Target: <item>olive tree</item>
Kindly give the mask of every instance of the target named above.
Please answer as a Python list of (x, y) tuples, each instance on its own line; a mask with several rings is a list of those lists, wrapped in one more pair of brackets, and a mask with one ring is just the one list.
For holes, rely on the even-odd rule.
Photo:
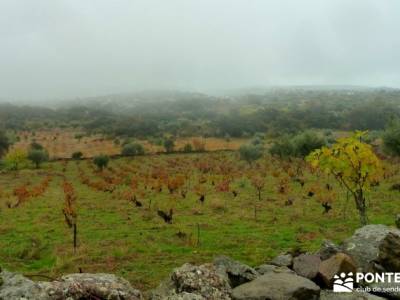
[(385, 129), (385, 130), (382, 136), (382, 139), (385, 152), (386, 152), (392, 155), (399, 156), (400, 156), (400, 120), (396, 119), (391, 121)]
[(242, 145), (239, 149), (240, 158), (243, 160), (244, 160), (250, 164), (254, 161), (255, 161), (262, 157), (263, 153), (263, 147), (258, 145), (250, 144), (246, 144), (248, 145)]
[(93, 161), (96, 166), (97, 166), (99, 170), (102, 170), (108, 166), (109, 161), (109, 157), (106, 155), (99, 155), (95, 157), (94, 157)]
[(71, 159), (78, 160), (82, 159), (83, 155), (84, 154), (80, 151), (77, 151), (73, 153), (71, 157), (73, 158)]
[(0, 131), (0, 158), (6, 153), (10, 145), (9, 139), (5, 133), (6, 132)]
[(28, 159), (34, 163), (36, 168), (39, 168), (42, 163), (48, 161), (49, 157), (49, 156), (48, 152), (44, 149), (30, 149), (28, 153)]
[(145, 152), (144, 148), (141, 144), (137, 143), (130, 143), (123, 146), (121, 153), (124, 156), (132, 156), (143, 155)]
[(175, 147), (175, 143), (173, 139), (171, 138), (169, 138), (165, 140), (163, 146), (164, 144), (164, 147), (167, 153), (169, 153), (173, 152)]

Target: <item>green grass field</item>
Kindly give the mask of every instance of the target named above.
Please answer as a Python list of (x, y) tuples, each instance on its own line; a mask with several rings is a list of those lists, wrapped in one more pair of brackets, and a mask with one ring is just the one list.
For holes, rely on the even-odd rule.
[[(216, 153), (146, 156), (130, 159), (123, 158), (112, 160), (109, 165), (111, 169), (102, 173), (97, 171), (90, 161), (51, 162), (38, 169), (28, 169), (0, 174), (0, 266), (29, 275), (42, 275), (56, 277), (64, 273), (78, 272), (80, 267), (85, 272), (112, 272), (124, 277), (135, 286), (144, 290), (154, 287), (175, 268), (187, 262), (200, 263), (211, 261), (215, 255), (225, 254), (251, 265), (261, 264), (281, 252), (299, 248), (309, 251), (317, 250), (323, 238), (338, 242), (350, 235), (360, 224), (352, 199), (346, 202), (346, 194), (332, 179), (320, 174), (311, 174), (305, 166), (296, 162), (288, 164), (268, 157), (251, 166), (239, 160), (235, 152)], [(398, 165), (387, 165), (388, 178), (368, 194), (370, 223), (393, 224), (394, 216), (400, 212), (399, 192), (390, 191), (390, 185), (400, 181)], [(64, 204), (64, 194), (62, 186), (64, 176), (73, 186), (77, 196), (78, 249), (74, 252), (72, 244), (72, 231), (66, 225), (62, 211)], [(19, 206), (10, 208), (18, 201), (13, 194), (15, 188), (24, 185), (29, 189), (43, 181), (46, 176), (50, 176), (51, 180), (48, 187), (42, 195), (30, 198)], [(104, 192), (82, 182), (82, 173), (92, 181), (105, 182), (110, 176), (113, 180), (114, 192)], [(165, 180), (177, 175), (185, 175), (184, 187), (171, 194), (165, 186)], [(257, 193), (248, 178), (262, 173), (265, 184), (261, 201), (257, 200)], [(174, 211), (173, 222), (167, 225), (157, 214), (157, 208), (167, 212), (172, 207)], [(325, 198), (331, 197), (333, 210), (324, 215), (321, 202)], [(135, 194), (143, 206), (138, 208), (124, 196), (130, 191)], [(229, 192), (219, 191), (217, 187), (228, 177), (231, 181)], [(294, 180), (297, 166), (303, 171), (304, 187)], [(162, 193), (150, 188), (157, 182), (164, 182)], [(333, 194), (329, 194), (324, 187), (329, 181), (333, 186)], [(205, 194), (204, 204), (199, 201), (199, 190)], [(137, 189), (131, 191), (132, 178), (138, 183)], [(184, 199), (179, 192), (183, 189), (187, 190), (187, 195)], [(316, 193), (313, 197), (306, 196), (311, 189)], [(284, 205), (289, 198), (294, 200), (292, 205)], [(237, 197), (232, 195), (233, 190), (239, 193)], [(281, 184), (285, 186), (283, 191), (279, 192)], [(257, 219), (255, 219), (255, 205), (257, 209)]]

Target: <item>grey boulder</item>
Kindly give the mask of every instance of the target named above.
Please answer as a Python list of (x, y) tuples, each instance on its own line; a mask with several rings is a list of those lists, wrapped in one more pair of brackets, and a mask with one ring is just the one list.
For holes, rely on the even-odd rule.
[(49, 295), (40, 283), (36, 283), (20, 274), (13, 273), (3, 270), (0, 275), (1, 284), (0, 289), (0, 299), (11, 299), (9, 300), (18, 299), (42, 299), (44, 300), (51, 299)]
[(400, 272), (400, 236), (391, 232), (389, 232), (382, 241), (379, 246), (378, 263), (387, 271)]
[(237, 287), (232, 291), (232, 298), (238, 300), (281, 300), (285, 299), (300, 300), (310, 300), (319, 299), (320, 289), (315, 283), (307, 279), (294, 274), (286, 273), (267, 273), (250, 282)]
[(343, 272), (346, 273), (350, 273), (350, 272), (354, 274), (356, 271), (356, 267), (353, 260), (347, 254), (339, 253), (324, 261), (320, 264), (318, 273), (318, 277), (323, 284), (327, 287), (331, 288), (332, 287), (335, 275), (339, 274)]
[(321, 262), (319, 255), (313, 254), (302, 254), (297, 257), (294, 258), (293, 263), (293, 269), (297, 274), (301, 276), (309, 279), (313, 279), (317, 276)]
[(279, 267), (274, 265), (264, 264), (257, 267), (256, 266), (256, 271), (261, 275), (263, 275), (271, 272), (276, 273), (289, 273), (293, 274), (296, 273), (292, 270), (286, 267)]
[[(344, 252), (348, 254), (355, 260), (357, 267), (361, 269), (364, 272), (373, 272), (377, 270), (376, 264), (379, 264), (381, 252), (380, 247), (382, 242), (387, 239), (389, 234), (391, 234), (390, 238), (391, 242), (400, 241), (400, 230), (383, 225), (367, 225), (355, 231), (354, 235), (345, 241), (343, 245)], [(399, 265), (399, 257), (397, 261), (393, 266), (386, 266), (391, 268)]]
[(293, 263), (293, 256), (290, 254), (282, 254), (275, 257), (275, 258), (271, 260), (269, 264), (275, 265), (278, 266), (291, 267)]
[(400, 214), (397, 214), (395, 218), (395, 224), (398, 229), (400, 229)]
[(213, 264), (222, 271), (226, 273), (229, 279), (230, 285), (233, 288), (237, 286), (253, 280), (259, 276), (258, 272), (254, 269), (246, 265), (239, 262), (235, 261), (230, 258), (226, 256), (220, 256), (215, 258)]
[[(104, 299), (137, 300), (142, 298), (141, 292), (133, 288), (127, 280), (118, 277), (112, 274), (106, 274), (98, 273), (94, 274), (82, 273), (77, 274), (72, 274), (64, 276), (61, 279), (58, 290), (62, 289), (62, 297), (69, 297), (73, 299), (81, 299), (85, 297), (88, 297)], [(53, 286), (57, 287), (57, 282), (53, 282)]]
[(227, 300), (231, 299), (231, 288), (229, 284), (229, 280), (225, 273), (221, 272), (214, 264), (205, 264), (200, 266), (196, 266), (191, 264), (185, 264), (182, 266), (174, 270), (169, 279), (161, 284), (158, 288), (150, 292), (149, 298), (153, 300), (170, 299), (178, 300), (182, 299), (194, 299), (198, 300), (203, 299)]
[(328, 240), (324, 240), (321, 245), (320, 250), (316, 253), (320, 256), (321, 260), (325, 260), (340, 252), (342, 252), (342, 249), (337, 245), (332, 242), (333, 241)]
[(98, 299), (129, 300), (138, 300), (142, 299), (141, 293), (130, 285), (128, 281), (111, 274), (74, 274), (63, 276), (59, 281), (45, 282), (34, 282), (21, 275), (5, 271), (1, 271), (0, 299), (12, 299), (25, 300), (35, 299), (44, 300), (50, 299), (57, 300), (68, 299), (72, 300), (77, 299)]

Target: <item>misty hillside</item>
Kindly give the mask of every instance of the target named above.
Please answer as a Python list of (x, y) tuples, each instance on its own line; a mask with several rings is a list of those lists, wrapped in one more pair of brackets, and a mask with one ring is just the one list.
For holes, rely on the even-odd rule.
[(110, 135), (119, 135), (136, 137), (151, 136), (161, 136), (165, 134), (184, 136), (192, 136), (196, 135), (222, 137), (226, 136), (239, 137), (250, 135), (259, 132), (266, 132), (270, 134), (291, 133), (301, 130), (315, 128), (349, 130), (360, 129), (381, 130), (390, 119), (400, 115), (400, 89), (347, 88), (343, 89), (320, 87), (289, 87), (287, 88), (274, 88), (264, 91), (256, 90), (251, 93), (222, 96), (213, 96), (199, 93), (172, 91), (150, 91), (137, 93), (85, 98), (67, 101), (56, 107), (34, 106), (2, 104), (0, 114), (0, 124), (7, 129), (22, 129), (32, 127), (39, 128), (49, 126), (82, 127), (89, 132), (98, 132)]

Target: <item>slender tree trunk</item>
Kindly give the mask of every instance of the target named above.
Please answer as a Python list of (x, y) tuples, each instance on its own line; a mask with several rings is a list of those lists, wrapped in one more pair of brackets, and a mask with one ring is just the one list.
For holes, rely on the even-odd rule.
[(347, 218), (347, 208), (349, 200), (349, 192), (347, 189), (346, 194), (346, 198), (343, 208), (343, 219), (346, 220)]
[(360, 222), (362, 226), (366, 225), (368, 224), (368, 220), (366, 210), (367, 210), (365, 198), (362, 190), (360, 189), (359, 191), (358, 189), (354, 195), (356, 203), (356, 206), (359, 212), (360, 218)]

